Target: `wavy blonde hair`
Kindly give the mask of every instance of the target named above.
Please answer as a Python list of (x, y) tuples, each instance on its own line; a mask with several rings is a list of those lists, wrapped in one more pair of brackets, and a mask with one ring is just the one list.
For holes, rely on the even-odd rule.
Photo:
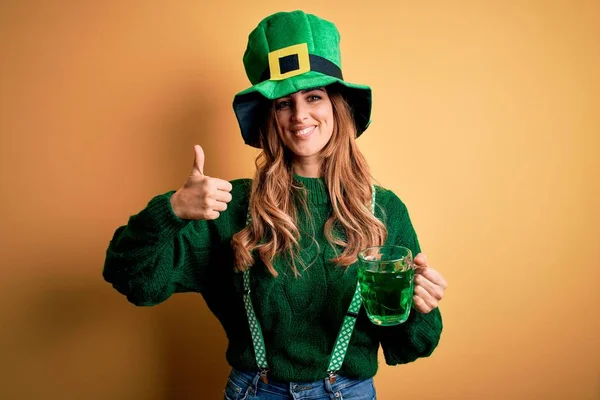
[[(252, 252), (256, 253), (273, 276), (279, 275), (273, 266), (273, 259), (279, 254), (289, 256), (293, 273), (299, 275), (296, 263), (299, 247), (300, 234), (297, 225), (299, 204), (308, 213), (306, 190), (293, 179), (292, 155), (282, 141), (276, 118), (276, 110), (273, 102), (260, 133), (262, 150), (256, 158), (256, 170), (251, 189), (250, 206), (251, 223), (233, 236), (232, 241), (236, 270), (243, 271), (249, 269), (255, 262)], [(330, 197), (333, 212), (325, 224), (324, 233), (329, 244), (335, 249), (335, 245), (341, 246), (344, 250), (330, 261), (341, 267), (347, 267), (356, 261), (358, 252), (366, 247), (384, 244), (387, 237), (387, 230), (384, 224), (371, 213), (372, 186), (368, 164), (356, 145), (356, 129), (350, 107), (341, 94), (326, 87), (332, 105), (334, 122), (332, 137), (322, 151), (323, 158), (321, 172)]]

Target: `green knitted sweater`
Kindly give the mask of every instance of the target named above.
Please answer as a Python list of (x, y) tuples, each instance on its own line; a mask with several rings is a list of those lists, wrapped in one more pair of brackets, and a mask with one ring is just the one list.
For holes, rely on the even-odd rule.
[[(221, 323), (229, 341), (225, 357), (232, 367), (243, 370), (257, 370), (249, 329), (242, 300), (243, 293), (242, 274), (233, 271), (233, 254), (230, 243), (231, 237), (245, 226), (251, 182), (248, 178), (232, 181), (232, 200), (217, 220), (197, 221), (182, 220), (175, 215), (170, 204), (171, 191), (153, 198), (144, 210), (130, 218), (127, 225), (118, 228), (108, 247), (103, 274), (105, 280), (109, 282), (132, 303), (139, 306), (151, 306), (163, 302), (176, 292), (198, 292), (203, 296), (208, 306)], [(295, 174), (295, 179), (307, 188), (310, 218), (300, 218), (301, 248), (300, 256), (308, 268), (303, 270), (301, 264), (297, 263), (301, 276), (296, 278), (283, 260), (274, 260), (274, 266), (279, 273), (278, 277), (271, 276), (262, 262), (257, 261), (251, 270), (252, 300), (264, 337), (271, 378), (284, 381), (314, 381), (326, 378), (330, 354), (356, 286), (356, 263), (346, 269), (327, 262), (337, 254), (326, 240), (323, 232), (324, 224), (332, 211), (327, 190), (321, 178), (303, 178)], [(439, 342), (443, 324), (438, 308), (425, 315), (413, 309), (407, 322), (391, 328), (373, 325), (361, 309), (340, 374), (352, 378), (364, 379), (375, 375), (378, 365), (378, 349), (381, 344), (387, 365), (407, 363), (430, 355)], [(415, 255), (421, 251), (405, 205), (393, 192), (376, 186), (376, 215), (388, 228), (388, 243), (409, 247)]]

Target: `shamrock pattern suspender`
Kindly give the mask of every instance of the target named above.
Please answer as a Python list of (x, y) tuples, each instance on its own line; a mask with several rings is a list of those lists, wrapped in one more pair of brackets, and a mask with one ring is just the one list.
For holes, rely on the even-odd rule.
[[(358, 315), (362, 303), (361, 290), (358, 281), (356, 289), (343, 322), (342, 326), (338, 334), (330, 360), (328, 368), (328, 376), (331, 383), (335, 382), (337, 373), (342, 366)], [(244, 291), (243, 300), (251, 335), (257, 365), (260, 369), (261, 378), (265, 384), (268, 382), (267, 375), (269, 368), (266, 357), (266, 349), (260, 325), (256, 317), (251, 299), (250, 270), (246, 270), (243, 274), (243, 289)], [(375, 188), (372, 184), (372, 191), (371, 212), (375, 214), (375, 201), (376, 193)], [(248, 209), (247, 220), (248, 225), (251, 221), (250, 212)]]

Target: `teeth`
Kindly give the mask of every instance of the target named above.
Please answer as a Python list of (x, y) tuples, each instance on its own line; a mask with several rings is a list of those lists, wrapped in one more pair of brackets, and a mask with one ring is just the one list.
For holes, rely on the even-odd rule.
[(297, 131), (293, 132), (297, 135), (306, 135), (311, 132), (315, 127), (313, 126), (311, 127), (310, 127)]

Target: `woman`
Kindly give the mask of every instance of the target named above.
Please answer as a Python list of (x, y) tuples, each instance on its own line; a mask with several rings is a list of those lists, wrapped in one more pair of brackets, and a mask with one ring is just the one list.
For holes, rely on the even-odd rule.
[[(107, 251), (104, 278), (136, 305), (149, 306), (160, 303), (176, 292), (200, 292), (226, 331), (229, 342), (226, 357), (232, 369), (225, 391), (225, 399), (376, 398), (372, 379), (377, 369), (377, 351), (381, 344), (388, 365), (407, 363), (431, 354), (439, 340), (443, 324), (437, 306), (447, 285), (443, 277), (426, 263), (404, 203), (391, 191), (372, 185), (368, 167), (354, 140), (368, 128), (371, 106), (371, 89), (344, 81), (340, 71), (339, 34), (332, 23), (300, 11), (279, 13), (266, 17), (250, 35), (243, 65), (253, 86), (235, 97), (233, 106), (246, 144), (261, 148), (254, 180), (241, 179), (230, 182), (203, 175), (204, 154), (201, 146), (195, 146), (195, 162), (190, 176), (179, 190), (154, 197), (144, 209), (116, 231)], [(384, 243), (410, 247), (420, 268), (415, 279), (414, 309), (406, 323), (389, 328), (370, 323), (363, 310), (356, 314), (348, 312), (356, 287), (356, 261), (359, 250)]]

